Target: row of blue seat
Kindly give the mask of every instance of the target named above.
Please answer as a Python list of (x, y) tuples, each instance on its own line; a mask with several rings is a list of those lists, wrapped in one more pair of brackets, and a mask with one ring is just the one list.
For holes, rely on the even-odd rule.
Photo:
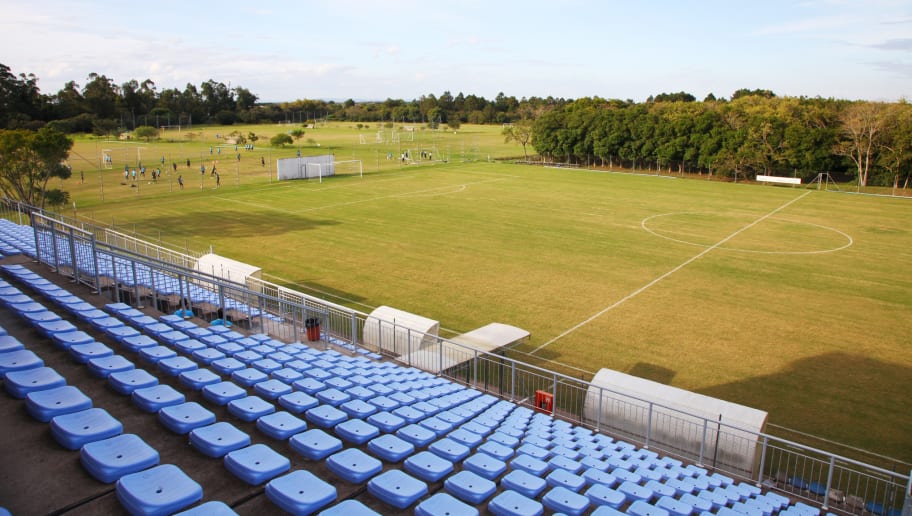
[[(119, 303), (105, 308), (139, 335), (123, 330), (116, 334), (120, 343), (165, 374), (177, 375), (184, 386), (201, 392), (205, 402), (227, 406), (231, 415), (252, 422), (270, 438), (287, 440), (291, 449), (309, 459), (322, 461), (335, 476), (355, 484), (367, 483), (368, 492), (393, 507), (405, 508), (417, 503), (416, 514), (438, 514), (440, 510), (471, 513), (484, 503), (493, 514), (534, 513), (545, 509), (579, 515), (597, 506), (596, 511), (623, 510), (637, 514), (737, 513), (766, 516), (779, 512), (817, 514), (816, 510), (752, 486), (651, 452), (494, 397), (450, 383), (425, 372), (327, 350), (319, 351), (299, 343), (287, 345), (263, 336), (228, 335), (225, 329), (204, 328), (170, 315), (154, 319)], [(192, 445), (206, 455), (223, 458), (227, 469), (252, 484), (267, 483), (266, 493), (273, 502), (287, 510), (318, 509), (333, 502), (324, 491), (324, 499), (292, 490), (305, 471), (288, 472), (288, 459), (265, 445), (250, 445), (249, 436), (228, 422), (215, 420), (203, 405), (188, 403), (178, 391), (158, 385), (133, 389), (132, 396), (159, 413), (161, 422), (174, 431), (188, 434)], [(443, 490), (427, 498), (429, 486), (441, 481)], [(401, 465), (402, 471), (394, 469), (381, 474), (383, 462)], [(110, 333), (115, 326), (110, 322), (97, 326)], [(70, 352), (81, 357), (92, 348)], [(107, 359), (93, 355), (87, 364)], [(138, 380), (154, 381), (138, 372)], [(320, 479), (331, 488), (332, 479)], [(274, 402), (286, 410), (277, 412)]]

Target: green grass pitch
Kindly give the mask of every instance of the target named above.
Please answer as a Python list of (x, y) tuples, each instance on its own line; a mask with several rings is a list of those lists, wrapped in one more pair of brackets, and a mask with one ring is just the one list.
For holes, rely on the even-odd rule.
[[(309, 131), (301, 147), (305, 153), (335, 152), (337, 160), (361, 158), (365, 176), (345, 175), (323, 181), (275, 182), (273, 165), (259, 160), (294, 155), (298, 147), (243, 152), (239, 162), (232, 148), (210, 156), (215, 128), (206, 128), (193, 140), (145, 143), (144, 158), (154, 167), (159, 155), (166, 157), (166, 171), (158, 183), (123, 181), (123, 163), (136, 153), (130, 145), (78, 141), (73, 176), (67, 183), (80, 218), (97, 220), (149, 238), (201, 250), (212, 245), (216, 253), (261, 266), (275, 280), (363, 311), (386, 304), (439, 320), (451, 335), (497, 321), (530, 330), (533, 339), (512, 355), (583, 379), (604, 366), (769, 411), (772, 423), (906, 460), (912, 460), (912, 413), (906, 409), (912, 370), (912, 283), (907, 269), (912, 260), (912, 201), (809, 190), (488, 162), (488, 157), (522, 156), (520, 146), (503, 144), (498, 128), (463, 127), (458, 133), (419, 131), (411, 141), (376, 141), (377, 130), (340, 125)], [(406, 148), (414, 155), (427, 148), (449, 161), (406, 165), (396, 159)], [(104, 146), (116, 148), (113, 169), (98, 171), (96, 154)], [(200, 161), (210, 166), (217, 159), (222, 187), (198, 172)], [(186, 185), (180, 192), (169, 164), (175, 160)], [(240, 131), (267, 131), (256, 125)]]

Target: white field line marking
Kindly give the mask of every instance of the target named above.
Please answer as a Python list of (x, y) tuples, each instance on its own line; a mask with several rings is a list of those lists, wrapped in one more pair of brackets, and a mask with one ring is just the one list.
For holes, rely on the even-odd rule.
[(726, 243), (740, 234), (779, 212), (811, 193), (808, 191), (777, 208), (736, 231), (682, 263), (607, 307), (530, 351), (529, 354), (533, 354), (586, 325), (629, 300), (633, 298), (697, 260)]

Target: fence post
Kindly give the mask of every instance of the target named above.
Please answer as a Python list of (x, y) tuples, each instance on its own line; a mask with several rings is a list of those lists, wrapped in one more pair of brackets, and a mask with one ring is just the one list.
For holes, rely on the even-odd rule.
[(357, 319), (356, 315), (353, 311), (351, 314), (351, 342), (353, 346), (359, 346), (358, 342), (357, 333)]
[(407, 331), (407, 348), (408, 364), (411, 368), (412, 363), (411, 360), (412, 360), (411, 353), (411, 339), (410, 335), (411, 329), (407, 327), (406, 329)]
[(708, 428), (708, 420), (705, 418), (703, 418), (704, 423), (703, 428), (702, 438), (701, 439), (699, 457), (697, 463), (698, 466), (703, 467), (705, 449), (706, 439)]
[(473, 387), (477, 387), (478, 383), (478, 351), (474, 349), (473, 368)]
[(515, 386), (516, 374), (515, 365), (516, 365), (515, 361), (511, 360), (511, 392), (510, 401), (515, 401), (516, 398), (515, 393)]
[(439, 355), (438, 358), (438, 369), (437, 376), (441, 376), (443, 373), (443, 340), (438, 338)]
[[(378, 353), (382, 355), (383, 349), (382, 344), (383, 346), (383, 341), (382, 334), (383, 336), (382, 324), (382, 320), (377, 319), (378, 343), (377, 341), (378, 347)], [(365, 332), (367, 331), (366, 326), (369, 320), (365, 320)]]
[(909, 479), (906, 487), (905, 498), (904, 506), (902, 512), (902, 516), (912, 516), (912, 471), (910, 471)]
[[(98, 258), (98, 251), (96, 245), (96, 238), (94, 232), (90, 236), (92, 259), (94, 275), (94, 280), (95, 294), (101, 294), (101, 288), (99, 275)], [(154, 286), (154, 282), (153, 283), (153, 294), (155, 291)], [(153, 276), (153, 281), (154, 281), (154, 275)]]
[(604, 392), (603, 388), (599, 387), (599, 393), (597, 413), (596, 428), (597, 431), (601, 431), (600, 426), (602, 415), (602, 406), (603, 392)]
[(73, 279), (76, 283), (80, 283), (79, 274), (79, 262), (76, 249), (75, 240), (76, 236), (74, 230), (77, 228), (69, 227), (68, 229), (69, 245), (70, 249), (71, 259), (73, 270)]
[(833, 477), (835, 466), (835, 456), (831, 455), (830, 458), (825, 491), (823, 495), (823, 501), (822, 508), (824, 511), (828, 510), (829, 494), (832, 484)]
[(761, 453), (761, 456), (758, 473), (757, 487), (762, 487), (762, 484), (765, 466), (768, 446), (768, 436), (764, 435), (763, 438)]
[(649, 446), (651, 435), (652, 418), (653, 418), (654, 403), (649, 401), (649, 408), (648, 412), (646, 433), (645, 440), (644, 448), (648, 450)]

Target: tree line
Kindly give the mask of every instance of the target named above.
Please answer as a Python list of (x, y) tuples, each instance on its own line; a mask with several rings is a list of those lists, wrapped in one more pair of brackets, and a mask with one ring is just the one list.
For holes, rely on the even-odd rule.
[(905, 101), (894, 103), (838, 100), (830, 98), (778, 97), (770, 90), (739, 90), (728, 100), (719, 100), (711, 96), (700, 103), (687, 93), (656, 95), (643, 103), (597, 98), (583, 98), (546, 110), (533, 120), (529, 119), (504, 130), (505, 138), (517, 141), (523, 126), (532, 132), (532, 147), (546, 160), (576, 164), (590, 164), (718, 175), (735, 178), (765, 174), (812, 179), (822, 172), (829, 172), (841, 178), (857, 180), (859, 185), (888, 185), (908, 187), (912, 170), (912, 107)]
[(130, 80), (120, 84), (103, 74), (90, 73), (82, 86), (75, 81), (69, 81), (57, 93), (49, 94), (41, 93), (36, 75), (23, 73), (17, 74), (0, 62), (0, 129), (36, 129), (48, 125), (62, 132), (107, 135), (133, 130), (141, 126), (155, 127), (198, 124), (271, 123), (286, 122), (300, 124), (329, 120), (361, 122), (382, 122), (458, 126), (462, 123), (480, 124), (509, 122), (528, 117), (543, 108), (563, 104), (564, 99), (542, 98), (519, 99), (499, 93), (492, 101), (476, 95), (443, 93), (439, 97), (431, 93), (409, 101), (398, 99), (371, 101), (303, 99), (279, 103), (260, 103), (258, 95), (241, 86), (234, 87), (211, 79), (197, 85), (188, 83), (183, 89), (173, 88), (159, 89), (152, 80)]

